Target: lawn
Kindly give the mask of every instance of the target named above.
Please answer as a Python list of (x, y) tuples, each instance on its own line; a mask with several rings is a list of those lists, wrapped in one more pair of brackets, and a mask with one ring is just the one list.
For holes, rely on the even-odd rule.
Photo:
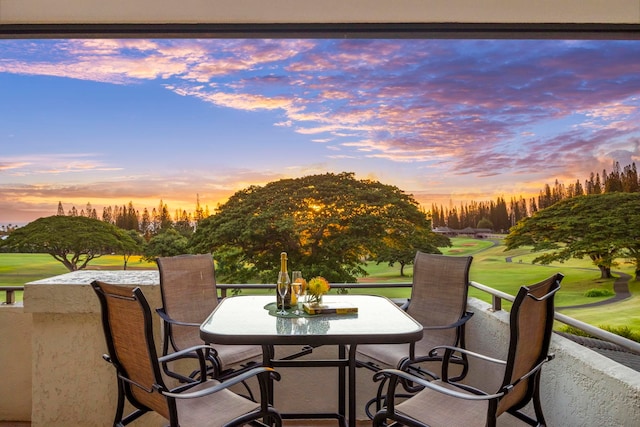
[[(596, 326), (627, 327), (636, 333), (640, 333), (640, 282), (634, 280), (634, 267), (620, 259), (620, 265), (614, 268), (614, 275), (619, 272), (629, 274), (633, 279), (628, 283), (633, 297), (624, 301), (594, 308), (574, 309), (559, 309), (563, 306), (587, 304), (607, 299), (611, 297), (588, 297), (584, 294), (591, 289), (606, 289), (612, 291), (615, 279), (600, 279), (600, 272), (588, 259), (578, 260), (573, 259), (563, 263), (554, 263), (548, 266), (543, 266), (531, 263), (536, 254), (525, 248), (505, 252), (503, 244), (473, 239), (453, 238), (454, 247), (441, 250), (448, 255), (470, 255), (474, 257), (470, 271), (471, 280), (502, 291), (514, 296), (520, 286), (534, 283), (547, 277), (556, 272), (562, 272), (565, 276), (556, 299), (556, 307), (564, 314)], [(367, 266), (370, 275), (365, 281), (380, 282), (395, 282), (410, 281), (411, 267), (405, 268), (406, 277), (399, 276), (399, 266), (391, 267), (376, 264)], [(408, 297), (409, 289), (384, 289), (379, 292), (393, 298)], [(471, 287), (470, 295), (490, 303), (491, 297), (487, 294)], [(509, 309), (511, 304), (504, 302), (502, 307)], [(384, 280), (377, 280), (379, 276)]]
[[(612, 290), (614, 279), (602, 280), (599, 272), (589, 260), (572, 260), (547, 266), (530, 264), (535, 255), (525, 248), (505, 252), (501, 242), (466, 238), (452, 238), (453, 247), (440, 249), (445, 255), (460, 256), (472, 255), (474, 259), (471, 266), (470, 279), (514, 296), (520, 286), (537, 282), (558, 271), (565, 275), (561, 289), (556, 298), (556, 307), (593, 303), (610, 297), (586, 297), (585, 292), (594, 289)], [(0, 286), (21, 286), (28, 282), (66, 273), (66, 268), (50, 256), (43, 254), (0, 254)], [(570, 309), (560, 310), (565, 314), (595, 326), (627, 327), (640, 334), (640, 282), (631, 279), (629, 286), (634, 296), (628, 300), (596, 308)], [(375, 282), (380, 283), (411, 282), (412, 266), (405, 266), (404, 276), (400, 276), (400, 266), (396, 263), (392, 268), (385, 263), (378, 264), (371, 262), (365, 267), (369, 274), (358, 282)], [(89, 265), (89, 269), (123, 269), (123, 257), (114, 255), (96, 258)], [(409, 296), (410, 288), (386, 288), (375, 291), (391, 298), (405, 298)], [(155, 264), (141, 261), (139, 257), (132, 257), (128, 265), (128, 269), (155, 268)], [(614, 270), (614, 274), (621, 271), (634, 277), (634, 267), (622, 261)], [(471, 287), (470, 296), (490, 302), (491, 296)], [(367, 289), (349, 292), (370, 293)], [(507, 302), (503, 307), (510, 308)], [(23, 295), (17, 295), (19, 301)]]
[[(26, 254), (0, 253), (0, 286), (23, 286), (27, 283), (70, 272), (61, 263), (48, 254)], [(91, 261), (88, 267), (90, 269), (123, 269), (123, 257), (119, 255), (107, 255), (95, 259)], [(138, 256), (130, 259), (127, 267), (131, 269), (138, 268), (156, 268), (154, 264), (145, 262)], [(16, 300), (22, 301), (22, 292), (16, 292)]]

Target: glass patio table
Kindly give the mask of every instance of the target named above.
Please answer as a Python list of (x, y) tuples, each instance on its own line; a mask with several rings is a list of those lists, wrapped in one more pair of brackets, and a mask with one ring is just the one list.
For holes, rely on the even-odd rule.
[[(300, 318), (290, 315), (283, 317), (268, 309), (275, 302), (275, 296), (238, 296), (225, 298), (202, 324), (200, 328), (200, 336), (206, 343), (223, 344), (261, 345), (263, 349), (263, 362), (265, 366), (280, 367), (307, 367), (330, 366), (338, 367), (338, 410), (336, 414), (282, 414), (284, 418), (337, 418), (341, 425), (356, 426), (356, 345), (363, 344), (411, 343), (420, 340), (423, 334), (422, 326), (386, 297), (367, 295), (325, 295), (324, 303), (346, 303), (358, 307), (358, 312), (354, 314), (333, 314), (305, 315), (302, 328)], [(296, 360), (296, 356), (310, 353), (313, 348), (325, 345), (338, 345), (338, 358), (330, 360)], [(303, 345), (307, 350), (291, 357), (275, 359), (274, 345)], [(345, 412), (346, 369), (348, 372), (348, 418)]]

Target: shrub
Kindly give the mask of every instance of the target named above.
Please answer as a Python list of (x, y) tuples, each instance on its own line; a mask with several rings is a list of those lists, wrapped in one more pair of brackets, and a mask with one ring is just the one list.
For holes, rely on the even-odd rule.
[[(626, 326), (615, 327), (607, 325), (600, 325), (599, 328), (612, 333), (633, 341), (640, 342), (640, 334), (635, 332)], [(561, 327), (560, 326), (559, 331), (577, 336), (580, 336), (590, 338), (598, 338), (580, 329), (567, 325), (565, 325)]]
[(614, 327), (606, 325), (600, 325), (599, 328), (633, 341), (640, 342), (640, 334), (633, 331), (627, 326)]
[(591, 289), (587, 291), (586, 291), (584, 295), (586, 297), (592, 298), (593, 297), (599, 297), (614, 296), (615, 294), (612, 290), (606, 289)]
[(562, 332), (570, 334), (577, 336), (579, 336), (591, 338), (596, 338), (581, 329), (569, 325), (565, 325), (559, 329), (561, 333)]

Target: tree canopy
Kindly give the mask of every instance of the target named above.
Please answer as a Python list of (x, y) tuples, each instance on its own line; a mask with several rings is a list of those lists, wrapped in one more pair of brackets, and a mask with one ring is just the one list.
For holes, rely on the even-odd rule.
[(63, 216), (58, 215), (40, 218), (12, 232), (2, 244), (6, 248), (20, 252), (47, 253), (60, 262), (70, 271), (84, 269), (91, 260), (105, 254), (135, 252), (137, 244), (125, 231), (111, 224), (99, 220), (81, 216)]
[(280, 180), (263, 186), (251, 186), (237, 192), (211, 216), (202, 221), (190, 241), (190, 248), (196, 252), (213, 252), (217, 262), (217, 272), (228, 280), (245, 281), (258, 277), (264, 282), (274, 281), (279, 267), (279, 253), (287, 251), (291, 269), (300, 270), (308, 277), (320, 275), (333, 282), (352, 281), (366, 273), (362, 267), (367, 259), (390, 262), (411, 262), (417, 249), (439, 254), (438, 246), (450, 245), (449, 240), (432, 232), (430, 221), (414, 199), (396, 187), (369, 180), (356, 180), (352, 173), (305, 176), (301, 178)]
[(606, 193), (578, 196), (562, 200), (551, 206), (537, 212), (532, 216), (524, 219), (513, 227), (505, 240), (506, 250), (514, 249), (521, 246), (532, 246), (534, 251), (544, 251), (534, 259), (534, 263), (548, 264), (554, 261), (564, 261), (570, 258), (582, 258), (587, 255), (600, 270), (602, 278), (611, 278), (611, 267), (615, 265), (616, 258), (621, 257), (635, 258), (637, 276), (639, 268), (637, 255), (640, 250), (640, 193)]
[(176, 230), (172, 228), (168, 228), (160, 233), (152, 237), (146, 245), (144, 249), (144, 259), (150, 262), (154, 262), (157, 257), (166, 257), (184, 254), (188, 252), (188, 239), (181, 234)]

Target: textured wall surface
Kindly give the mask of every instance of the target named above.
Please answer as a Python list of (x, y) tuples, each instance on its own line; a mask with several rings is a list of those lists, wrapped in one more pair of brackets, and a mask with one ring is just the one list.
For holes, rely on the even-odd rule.
[[(27, 284), (24, 292), (25, 310), (33, 315), (32, 389), (32, 410), (31, 419), (33, 427), (100, 426), (106, 427), (112, 425), (117, 393), (114, 369), (101, 358), (107, 351), (99, 313), (100, 309), (98, 299), (90, 285), (91, 280), (98, 279), (108, 282), (141, 286), (152, 310), (161, 305), (158, 276), (156, 271), (129, 272), (121, 271), (78, 271)], [(138, 421), (137, 426), (162, 426), (162, 417), (151, 416)], [(160, 331), (159, 322), (155, 322), (156, 343), (160, 343)]]
[(14, 305), (0, 305), (0, 420), (25, 421), (31, 420), (31, 361), (32, 315), (24, 313), (22, 302)]
[(497, 22), (504, 23), (544, 23), (640, 23), (640, 0), (483, 0), (281, 0), (217, 0), (213, 1), (191, 0), (149, 0), (143, 1), (117, 0), (106, 1), (100, 0), (0, 0), (0, 23), (217, 23), (373, 23), (388, 22), (397, 23), (434, 22), (457, 23)]

